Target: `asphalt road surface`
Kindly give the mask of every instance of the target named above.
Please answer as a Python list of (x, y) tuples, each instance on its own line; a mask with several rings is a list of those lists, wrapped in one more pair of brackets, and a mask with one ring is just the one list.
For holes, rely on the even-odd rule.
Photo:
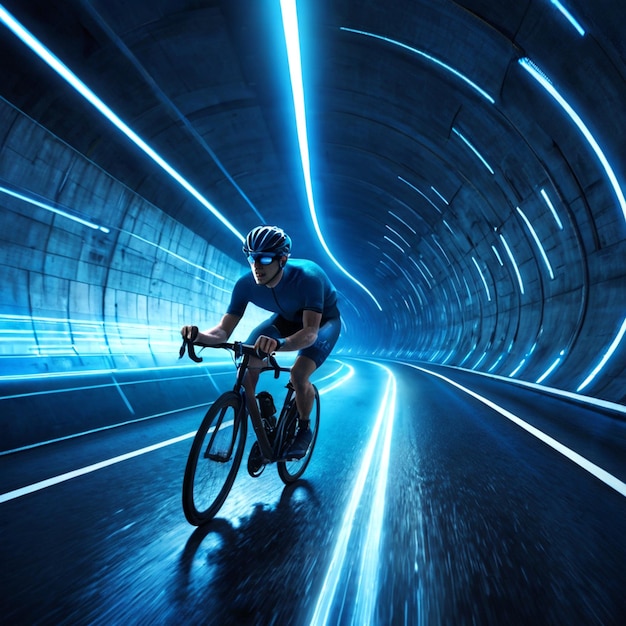
[[(626, 424), (623, 417), (492, 379), (451, 369), (350, 359), (328, 361), (316, 377), (322, 405), (320, 434), (311, 464), (300, 482), (285, 488), (272, 465), (256, 480), (246, 475), (245, 460), (227, 501), (213, 522), (198, 529), (186, 523), (181, 506), (182, 477), (192, 437), (205, 410), (187, 411), (0, 456), (0, 529), (1, 583), (0, 624), (139, 624), (292, 625), (307, 624), (444, 625), (487, 624), (622, 625), (626, 623)], [(231, 387), (232, 368), (222, 367), (207, 385), (207, 395)], [(282, 389), (272, 380), (267, 385), (277, 398)]]

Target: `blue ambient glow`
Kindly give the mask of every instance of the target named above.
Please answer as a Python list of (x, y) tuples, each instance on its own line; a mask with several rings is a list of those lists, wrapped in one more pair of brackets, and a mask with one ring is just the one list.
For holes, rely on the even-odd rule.
[(551, 0), (551, 4), (555, 6), (567, 20), (575, 29), (579, 33), (580, 37), (585, 35), (585, 31), (578, 21), (574, 18), (572, 14), (557, 0)]
[(596, 155), (606, 174), (610, 182), (622, 211), (624, 219), (626, 220), (626, 200), (613, 170), (599, 145), (581, 118), (555, 88), (544, 72), (539, 69), (537, 65), (528, 58), (525, 57), (518, 60), (519, 65), (529, 73), (562, 108), (576, 125)]
[(454, 127), (452, 129), (453, 133), (457, 135), (482, 163), (491, 174), (495, 174), (493, 169), (482, 155), (470, 141)]
[(386, 37), (368, 32), (345, 27), (340, 27), (341, 30), (377, 39), (397, 46), (416, 54), (452, 74), (469, 86), (482, 97), (492, 104), (496, 101), (483, 89), (459, 71), (440, 60), (420, 50), (397, 41)]
[(337, 268), (364, 291), (373, 301), (381, 312), (382, 308), (372, 293), (357, 279), (344, 268), (331, 252), (322, 234), (316, 212), (312, 184), (306, 120), (306, 112), (300, 50), (299, 32), (296, 5), (295, 0), (281, 0), (280, 5), (285, 39), (287, 50), (289, 70), (299, 146), (306, 193), (311, 217), (315, 231), (320, 242), (327, 255)]
[(519, 207), (516, 207), (518, 212), (522, 218), (525, 223), (539, 250), (545, 264), (547, 268), (551, 279), (554, 279), (554, 274), (546, 253), (544, 248), (538, 236), (531, 223), (527, 217)]
[(389, 225), (385, 225), (385, 227), (389, 230), (403, 242), (407, 247), (407, 248), (411, 248), (411, 247), (410, 243), (395, 230), (390, 226)]
[(179, 173), (170, 165), (125, 123), (92, 91), (66, 66), (0, 5), (0, 21), (6, 25), (12, 32), (73, 88), (111, 122), (138, 147), (209, 211), (241, 241), (245, 240), (244, 236), (194, 187)]
[(512, 264), (517, 277), (518, 282), (521, 294), (524, 294), (524, 287), (519, 269), (512, 252), (506, 240), (502, 234), (500, 234), (500, 238), (510, 260)]
[(415, 235), (417, 234), (415, 230), (405, 221), (397, 215), (391, 211), (388, 211), (389, 214), (401, 223), (409, 230)]
[(626, 318), (624, 318), (620, 329), (615, 338), (598, 364), (591, 372), (581, 385), (577, 388), (577, 392), (579, 392), (591, 383), (613, 355), (620, 344), (626, 332)]
[(563, 226), (558, 214), (550, 198), (543, 187), (540, 192), (546, 204), (550, 210), (556, 222), (559, 229), (563, 231)]

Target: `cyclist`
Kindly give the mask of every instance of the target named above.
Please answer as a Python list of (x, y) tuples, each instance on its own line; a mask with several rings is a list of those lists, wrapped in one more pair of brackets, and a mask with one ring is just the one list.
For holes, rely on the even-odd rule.
[[(280, 227), (263, 225), (252, 229), (246, 237), (243, 249), (252, 271), (243, 275), (236, 283), (226, 313), (215, 327), (200, 333), (196, 326), (182, 326), (181, 335), (195, 343), (213, 345), (226, 342), (244, 314), (248, 303), (252, 303), (274, 314), (254, 329), (246, 342), (264, 353), (279, 351), (299, 351), (291, 370), (291, 381), (295, 390), (299, 421), (297, 433), (289, 452), (290, 458), (303, 458), (312, 439), (309, 417), (314, 403), (314, 391), (309, 377), (326, 359), (335, 345), (340, 333), (341, 321), (337, 303), (337, 292), (324, 271), (311, 260), (291, 259), (291, 239)], [(253, 358), (244, 381), (248, 409), (255, 417), (259, 417), (259, 408), (255, 399), (255, 390), (263, 360)]]

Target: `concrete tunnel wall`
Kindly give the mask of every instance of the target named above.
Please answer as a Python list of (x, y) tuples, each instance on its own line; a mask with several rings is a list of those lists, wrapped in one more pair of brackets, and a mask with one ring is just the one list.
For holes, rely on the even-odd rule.
[[(7, 129), (0, 153), (0, 231), (1, 334), (0, 379), (0, 451), (206, 402), (206, 375), (182, 362), (179, 375), (161, 373), (156, 367), (177, 365), (180, 325), (185, 321), (212, 324), (224, 313), (235, 278), (244, 270), (243, 264), (218, 250), (111, 177), (23, 114), (0, 100), (0, 127)], [(104, 227), (108, 232), (93, 228), (11, 195), (17, 193)], [(258, 321), (260, 312), (254, 312), (240, 327), (242, 336)], [(86, 374), (65, 379), (60, 375), (79, 372)], [(107, 372), (119, 370), (112, 378)]]

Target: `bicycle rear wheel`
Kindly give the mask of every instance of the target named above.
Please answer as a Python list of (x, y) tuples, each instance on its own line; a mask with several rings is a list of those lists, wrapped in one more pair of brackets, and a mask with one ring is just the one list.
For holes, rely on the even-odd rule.
[[(306, 469), (311, 459), (316, 442), (319, 428), (320, 412), (320, 407), (319, 394), (317, 389), (314, 385), (314, 402), (310, 417), (310, 426), (312, 433), (312, 440), (305, 456), (300, 459), (280, 461), (277, 462), (277, 471), (282, 481), (286, 484), (291, 484), (300, 478)], [(283, 418), (284, 422), (284, 440), (287, 448), (291, 443), (296, 433), (299, 414), (294, 399), (291, 406)]]
[(192, 524), (198, 526), (211, 520), (222, 506), (232, 486), (241, 463), (245, 445), (247, 422), (241, 396), (234, 392), (228, 392), (219, 397), (208, 410), (194, 438), (188, 458), (184, 476), (182, 494), (182, 504), (186, 519)]

